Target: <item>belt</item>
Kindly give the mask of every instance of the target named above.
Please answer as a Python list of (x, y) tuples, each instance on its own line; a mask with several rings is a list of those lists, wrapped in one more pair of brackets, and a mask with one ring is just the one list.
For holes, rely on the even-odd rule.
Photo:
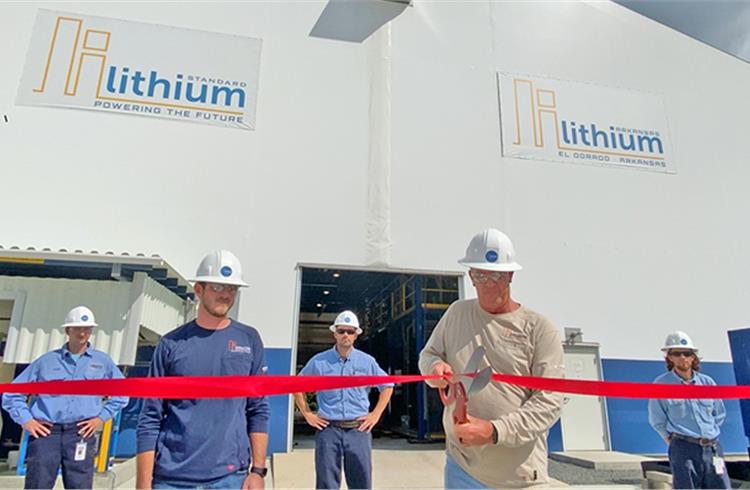
[(330, 425), (341, 428), (349, 429), (356, 428), (360, 427), (360, 421), (356, 420), (329, 420)]
[(681, 440), (704, 447), (715, 447), (718, 443), (718, 439), (700, 438), (696, 438), (676, 433), (672, 433), (672, 438)]

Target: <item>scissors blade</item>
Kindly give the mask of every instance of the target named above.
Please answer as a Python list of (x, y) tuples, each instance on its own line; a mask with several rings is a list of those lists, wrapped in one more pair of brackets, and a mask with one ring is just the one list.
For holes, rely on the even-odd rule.
[(475, 394), (480, 391), (490, 382), (492, 373), (492, 369), (488, 366), (477, 373), (470, 383), (469, 388), (467, 392), (467, 398)]
[(478, 368), (480, 361), (484, 358), (486, 350), (483, 346), (479, 346), (472, 354), (467, 363), (463, 372), (468, 374), (472, 374), (476, 372)]
[[(484, 358), (486, 351), (483, 346), (478, 346), (470, 357), (462, 373), (469, 375), (474, 374), (477, 372), (479, 364)], [(465, 388), (469, 386), (466, 390), (468, 392), (473, 382), (474, 378), (469, 376), (460, 376), (459, 379)]]

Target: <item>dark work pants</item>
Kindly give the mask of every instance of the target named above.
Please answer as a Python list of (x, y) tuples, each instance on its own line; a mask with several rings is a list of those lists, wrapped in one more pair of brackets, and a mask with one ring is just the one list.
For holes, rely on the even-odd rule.
[(371, 461), (372, 435), (368, 432), (361, 432), (356, 428), (341, 428), (330, 425), (317, 433), (315, 451), (316, 489), (340, 489), (342, 460), (348, 489), (372, 489), (372, 465)]
[(726, 469), (726, 467), (722, 476), (717, 474), (713, 464), (713, 456), (723, 457), (723, 452), (720, 445), (704, 447), (691, 442), (679, 439), (671, 439), (668, 452), (670, 465), (673, 478), (673, 489), (731, 489), (731, 484)]
[(95, 436), (84, 440), (87, 444), (85, 458), (81, 461), (75, 461), (75, 455), (76, 445), (82, 440), (75, 423), (53, 425), (50, 436), (36, 438), (29, 436), (27, 455), (26, 459), (27, 467), (24, 488), (52, 489), (55, 483), (60, 466), (62, 465), (63, 484), (66, 489), (76, 489), (93, 488), (93, 459), (96, 451), (95, 444)]

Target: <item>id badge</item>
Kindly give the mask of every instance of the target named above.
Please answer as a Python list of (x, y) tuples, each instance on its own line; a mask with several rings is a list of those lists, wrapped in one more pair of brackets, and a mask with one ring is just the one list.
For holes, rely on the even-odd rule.
[(85, 460), (86, 454), (87, 443), (82, 441), (76, 444), (76, 446), (74, 460), (77, 461), (81, 461)]
[(712, 459), (714, 468), (717, 475), (723, 475), (725, 471), (725, 466), (724, 461), (721, 457), (715, 456)]

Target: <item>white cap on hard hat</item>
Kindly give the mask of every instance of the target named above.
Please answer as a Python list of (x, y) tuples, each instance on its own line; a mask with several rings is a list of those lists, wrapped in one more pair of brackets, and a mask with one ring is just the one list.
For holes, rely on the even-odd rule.
[(85, 306), (79, 306), (69, 310), (61, 327), (94, 327), (98, 326), (93, 313), (90, 309)]
[(496, 229), (490, 228), (476, 234), (471, 240), (467, 248), (465, 257), (458, 261), (461, 265), (472, 268), (495, 271), (517, 271), (522, 269), (521, 265), (516, 262), (515, 253), (512, 243), (507, 235)]
[(671, 333), (666, 337), (664, 347), (661, 349), (664, 353), (672, 349), (688, 349), (697, 352), (698, 350), (694, 345), (691, 338), (684, 332), (680, 331), (676, 331)]
[(242, 268), (239, 259), (233, 254), (226, 250), (217, 250), (206, 255), (200, 263), (197, 269), (196, 276), (192, 281), (199, 282), (234, 285), (245, 287), (249, 285), (242, 280)]
[(363, 331), (360, 327), (359, 321), (356, 315), (350, 310), (347, 310), (340, 313), (336, 318), (335, 322), (328, 328), (332, 331), (335, 331), (337, 326), (345, 326), (352, 327), (356, 328), (356, 332), (359, 336)]

